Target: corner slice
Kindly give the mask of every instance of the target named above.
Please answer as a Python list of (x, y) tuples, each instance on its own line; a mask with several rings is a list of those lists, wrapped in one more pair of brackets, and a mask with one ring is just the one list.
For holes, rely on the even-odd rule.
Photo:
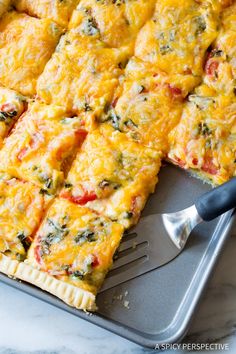
[(10, 258), (0, 253), (0, 272), (4, 273), (10, 277), (17, 278), (32, 284), (56, 296), (62, 300), (70, 306), (86, 311), (96, 311), (95, 296), (89, 292), (74, 286), (66, 283), (55, 278), (46, 273), (34, 268), (29, 265), (25, 263), (10, 259)]
[(190, 90), (201, 81), (202, 69), (204, 59), (206, 51), (209, 46), (215, 39), (217, 35), (219, 9), (214, 7), (210, 2), (190, 0), (161, 0), (157, 2), (155, 14), (151, 20), (146, 23), (139, 33), (136, 41), (135, 54), (137, 57), (152, 64), (158, 65), (160, 69), (169, 74), (178, 74), (184, 76), (192, 76), (195, 80), (195, 85), (188, 88)]
[(60, 199), (56, 199), (48, 211), (37, 233), (28, 255), (27, 264), (46, 272), (57, 279), (86, 291), (96, 294), (112, 264), (113, 256), (120, 243), (123, 232), (123, 227), (107, 218), (96, 213), (87, 208), (78, 206), (66, 200)]
[(62, 31), (53, 21), (46, 19), (42, 20), (12, 11), (6, 14), (0, 21), (0, 55), (1, 59), (0, 74), (0, 79), (1, 85), (15, 90), (24, 95), (34, 96), (36, 92), (36, 84), (38, 76), (42, 73), (45, 65), (54, 51)]
[(215, 95), (213, 90), (203, 85), (196, 90), (194, 94), (190, 95), (184, 109), (180, 123), (170, 134), (170, 149), (168, 157), (171, 161), (183, 168), (195, 171), (204, 178), (209, 180), (215, 184), (219, 184), (225, 182), (231, 177), (236, 175), (236, 142), (235, 138), (236, 132), (236, 99), (231, 96)]
[(22, 118), (17, 123), (14, 129), (6, 139), (0, 153), (0, 171), (5, 172), (12, 176), (34, 183), (41, 188), (41, 192), (47, 194), (54, 194), (60, 186), (64, 179), (64, 173), (66, 173), (70, 165), (71, 161), (87, 134), (84, 121), (78, 117), (69, 117), (65, 112), (64, 108), (56, 106), (47, 106), (37, 102), (30, 105), (28, 110)]
[(128, 139), (126, 135), (115, 130), (107, 124), (102, 124), (98, 129), (89, 133), (82, 147), (73, 163), (60, 196), (73, 202), (79, 205), (84, 205), (122, 224), (127, 228), (136, 223), (150, 193), (153, 193), (157, 182), (157, 176), (160, 166), (160, 153), (152, 149), (149, 149), (133, 141)]
[(40, 188), (28, 182), (18, 180), (5, 175), (6, 176), (1, 176), (0, 183), (0, 252), (13, 258), (21, 261), (25, 259), (27, 251), (33, 239), (35, 233), (41, 221), (42, 216), (49, 201), (47, 197), (40, 193)]

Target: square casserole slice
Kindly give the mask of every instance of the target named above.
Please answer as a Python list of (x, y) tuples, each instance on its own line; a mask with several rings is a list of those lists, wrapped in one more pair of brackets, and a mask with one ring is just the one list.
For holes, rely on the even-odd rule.
[(2, 145), (4, 138), (8, 135), (12, 128), (14, 124), (21, 115), (27, 108), (27, 99), (23, 96), (12, 90), (2, 87), (0, 87), (0, 146)]
[(127, 228), (136, 223), (150, 193), (153, 193), (157, 182), (157, 176), (160, 166), (160, 153), (128, 139), (126, 135), (115, 130), (107, 124), (102, 124), (98, 129), (88, 134), (86, 139), (76, 157), (66, 180), (64, 188), (61, 193), (61, 197), (69, 200), (79, 205), (84, 205), (122, 224)]
[(133, 48), (138, 31), (152, 15), (155, 7), (156, 0), (123, 1), (120, 0), (116, 1), (108, 0), (104, 1), (90, 0), (81, 0), (73, 13), (69, 24), (69, 28), (91, 34), (96, 34), (105, 43), (109, 46), (117, 48), (126, 45), (131, 45)]
[(213, 6), (217, 4), (213, 2), (189, 0), (159, 0), (156, 5), (156, 10), (152, 19), (146, 23), (139, 33), (136, 42), (135, 51), (135, 55), (139, 58), (152, 64), (157, 64), (159, 68), (168, 74), (177, 74), (191, 78), (189, 82), (185, 80), (183, 89), (191, 90), (201, 81), (202, 67), (207, 49), (217, 36), (219, 20), (220, 6)]
[(41, 221), (42, 217), (50, 198), (40, 193), (40, 188), (31, 183), (16, 179), (6, 175), (1, 175), (0, 178), (0, 252), (14, 259), (20, 260), (24, 260), (26, 256), (26, 253), (37, 229)]
[(70, 305), (83, 310), (95, 310), (95, 296), (112, 264), (113, 256), (120, 242), (123, 232), (123, 227), (119, 224), (112, 222), (109, 218), (102, 216), (95, 212), (87, 208), (76, 205), (67, 200), (60, 199), (56, 199), (48, 211), (38, 230), (35, 238), (30, 248), (27, 260), (23, 263), (18, 263), (0, 255), (0, 270), (4, 272), (31, 283), (55, 295)]
[(24, 95), (34, 96), (36, 92), (36, 84), (38, 76), (42, 73), (45, 65), (53, 53), (61, 35), (61, 28), (49, 19), (38, 19), (24, 14), (20, 14), (14, 11), (11, 11), (4, 15), (4, 16), (0, 21), (0, 55), (1, 59), (0, 74), (0, 79), (1, 85), (15, 90)]
[(52, 20), (58, 24), (63, 27), (67, 27), (72, 12), (80, 0), (14, 0), (13, 2), (17, 10), (21, 12), (25, 12), (32, 16), (35, 16), (41, 18), (47, 18)]
[(41, 192), (47, 194), (54, 194), (64, 180), (64, 174), (68, 168), (72, 159), (87, 133), (84, 125), (84, 121), (77, 117), (69, 117), (65, 112), (64, 108), (55, 106), (47, 106), (37, 102), (30, 105), (29, 108), (17, 123), (10, 135), (6, 138), (0, 153), (0, 170), (18, 178), (34, 183), (41, 188)]
[(169, 159), (181, 167), (186, 169), (190, 169), (195, 172), (203, 178), (208, 180), (215, 184), (219, 184), (225, 182), (232, 177), (236, 175), (236, 142), (235, 138), (236, 134), (236, 99), (234, 95), (223, 95), (221, 94), (215, 95), (215, 91), (204, 85), (196, 89), (194, 93), (190, 95), (183, 111), (183, 114), (179, 124), (169, 135), (170, 144)]
[(69, 31), (62, 37), (56, 50), (52, 57), (47, 64), (44, 71), (38, 80), (37, 91), (38, 95), (45, 103), (61, 105), (63, 103), (67, 110), (76, 114), (84, 112), (88, 112), (94, 115), (98, 115), (111, 101), (114, 90), (119, 84), (119, 78), (123, 73), (123, 68), (126, 64), (130, 54), (130, 50), (126, 47), (118, 48), (120, 49), (106, 47), (105, 44), (94, 36), (89, 34), (82, 34), (75, 31)]
[(168, 76), (156, 66), (142, 61), (136, 58), (132, 58), (129, 62), (126, 68), (123, 83), (119, 86), (114, 95), (113, 101), (105, 114), (101, 115), (100, 121), (109, 123), (115, 129), (124, 133), (133, 140), (145, 146), (153, 148), (165, 155), (168, 149), (168, 134), (178, 123), (181, 116), (184, 98), (188, 94), (181, 89), (183, 81), (178, 76), (174, 77)]

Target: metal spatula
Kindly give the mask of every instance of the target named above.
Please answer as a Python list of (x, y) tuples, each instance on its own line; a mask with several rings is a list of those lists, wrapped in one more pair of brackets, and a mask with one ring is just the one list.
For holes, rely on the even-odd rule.
[(166, 214), (156, 214), (141, 218), (137, 226), (125, 236), (118, 251), (117, 258), (114, 262), (113, 268), (109, 273), (101, 292), (164, 265), (174, 259), (182, 252), (191, 233), (195, 226), (204, 221), (208, 221), (212, 220), (235, 207), (236, 207), (236, 177), (228, 182), (204, 194), (196, 200), (194, 204), (188, 208), (174, 213)]

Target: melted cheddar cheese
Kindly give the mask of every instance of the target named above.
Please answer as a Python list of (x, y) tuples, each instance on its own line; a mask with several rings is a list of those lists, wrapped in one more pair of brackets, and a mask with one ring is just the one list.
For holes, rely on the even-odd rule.
[(15, 90), (24, 95), (33, 96), (36, 92), (36, 84), (38, 76), (42, 73), (45, 65), (51, 56), (57, 44), (62, 30), (52, 21), (47, 19), (40, 20), (29, 16), (25, 14), (19, 14), (13, 11), (6, 14), (0, 21), (0, 55), (1, 59), (0, 72), (0, 81), (2, 85)]
[(46, 204), (47, 204), (44, 195), (40, 193), (40, 189), (36, 186), (30, 183), (22, 181), (6, 176), (1, 176), (0, 181), (0, 252), (17, 259), (22, 260), (26, 257), (26, 253), (30, 244), (33, 235), (40, 223)]
[[(190, 90), (201, 81), (202, 69), (205, 53), (207, 49), (217, 36), (217, 28), (219, 23), (218, 16), (219, 10), (209, 2), (204, 2), (200, 5), (197, 1), (191, 0), (161, 0), (157, 2), (155, 14), (151, 20), (147, 22), (143, 28), (139, 33), (136, 40), (135, 55), (143, 60), (153, 64), (157, 64), (159, 68), (168, 74), (179, 74), (190, 78), (189, 84), (184, 80), (184, 89)], [(192, 84), (192, 78), (195, 78), (193, 86)]]
[(3, 140), (9, 133), (15, 122), (20, 116), (23, 113), (27, 106), (25, 97), (18, 94), (14, 91), (6, 88), (0, 87), (0, 147), (2, 144)]
[(118, 47), (131, 44), (132, 46), (139, 30), (151, 16), (155, 6), (156, 0), (131, 0), (126, 1), (120, 0), (99, 0), (101, 1), (93, 0), (81, 0), (77, 8), (73, 13), (69, 26), (69, 28), (74, 28), (85, 33), (95, 34), (110, 47)]
[(78, 113), (89, 111), (95, 114), (99, 114), (104, 107), (112, 100), (113, 92), (119, 83), (119, 78), (128, 59), (130, 50), (125, 47), (119, 49), (109, 48), (105, 46), (102, 42), (88, 35), (81, 35), (71, 31), (62, 37), (56, 51), (53, 55), (51, 60), (47, 64), (45, 69), (38, 81), (38, 87), (37, 89), (38, 95), (45, 103), (52, 104), (63, 105), (68, 111)]
[(36, 16), (40, 18), (48, 18), (54, 21), (63, 27), (67, 27), (72, 12), (80, 0), (14, 0), (14, 4), (17, 10), (21, 12), (25, 12), (32, 16)]
[(120, 242), (122, 236), (123, 230), (122, 226), (86, 208), (75, 205), (69, 201), (61, 199), (56, 199), (48, 211), (38, 231), (29, 253), (28, 262), (44, 270), (58, 278), (89, 291), (96, 293), (102, 283), (107, 272), (111, 266), (113, 256)]
[(65, 187), (60, 196), (80, 205), (84, 205), (95, 210), (128, 227), (137, 222), (149, 194), (153, 192), (157, 181), (157, 176), (160, 166), (160, 154), (154, 150), (147, 148), (128, 139), (125, 134), (115, 131), (111, 126), (103, 124), (102, 126), (88, 135), (72, 166), (65, 183)]
[(101, 121), (108, 122), (117, 130), (123, 132), (131, 139), (148, 147), (152, 147), (163, 154), (166, 154), (168, 146), (168, 134), (179, 121), (182, 111), (182, 103), (186, 92), (182, 91), (178, 82), (176, 87), (174, 80), (169, 81), (169, 78), (154, 65), (150, 68), (150, 64), (141, 61), (137, 59), (132, 59), (126, 67), (124, 83), (118, 89), (111, 105), (107, 112), (101, 116)]
[(71, 159), (85, 137), (87, 133), (84, 126), (84, 122), (78, 117), (68, 117), (63, 108), (54, 106), (47, 106), (37, 103), (30, 105), (29, 109), (16, 125), (13, 131), (5, 141), (2, 149), (0, 152), (0, 162), (1, 160), (0, 170), (18, 178), (32, 182), (42, 188), (41, 192), (46, 194), (55, 192), (62, 182), (64, 177), (64, 173), (68, 168)]

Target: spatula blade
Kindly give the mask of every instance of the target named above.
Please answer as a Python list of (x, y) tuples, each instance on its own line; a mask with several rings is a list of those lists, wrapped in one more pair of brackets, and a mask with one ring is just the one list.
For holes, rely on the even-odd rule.
[[(175, 258), (181, 251), (172, 241), (167, 231), (163, 221), (163, 214), (155, 214), (142, 218), (139, 223), (124, 239), (118, 251), (118, 259), (114, 261), (113, 267), (109, 273), (100, 292), (102, 292), (150, 271), (162, 266)], [(128, 245), (126, 248), (126, 242)]]

